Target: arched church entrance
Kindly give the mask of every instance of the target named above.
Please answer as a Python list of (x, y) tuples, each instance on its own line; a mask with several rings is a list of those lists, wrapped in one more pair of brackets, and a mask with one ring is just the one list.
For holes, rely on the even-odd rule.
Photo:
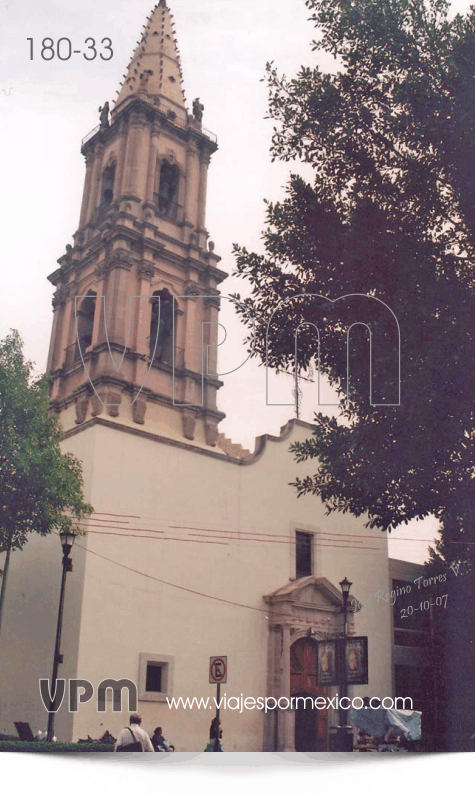
[(328, 751), (327, 711), (315, 709), (313, 705), (316, 697), (327, 695), (327, 688), (318, 685), (317, 645), (313, 639), (307, 637), (298, 639), (291, 647), (291, 695), (294, 700), (293, 705), (295, 709), (295, 748), (296, 752)]

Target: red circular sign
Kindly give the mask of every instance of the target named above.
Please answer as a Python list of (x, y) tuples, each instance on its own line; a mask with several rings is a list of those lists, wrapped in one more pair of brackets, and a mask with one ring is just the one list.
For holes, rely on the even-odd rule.
[(226, 658), (220, 657), (215, 657), (210, 659), (210, 683), (220, 683), (225, 682), (227, 673), (227, 665)]

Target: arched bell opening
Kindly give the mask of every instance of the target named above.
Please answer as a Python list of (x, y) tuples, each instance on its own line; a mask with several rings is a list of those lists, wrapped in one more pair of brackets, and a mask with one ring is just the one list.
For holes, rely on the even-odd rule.
[(108, 207), (112, 203), (114, 194), (114, 186), (116, 166), (115, 163), (112, 163), (103, 170), (102, 180), (101, 201), (101, 206)]
[(152, 361), (158, 363), (167, 363), (171, 365), (173, 361), (173, 338), (174, 306), (173, 297), (167, 288), (153, 292), (151, 315), (149, 341), (149, 354)]
[(77, 330), (76, 359), (80, 358), (80, 352), (84, 356), (87, 349), (92, 343), (93, 330), (97, 295), (95, 291), (91, 291), (83, 299), (76, 311), (77, 319), (76, 318)]
[(154, 196), (154, 200), (158, 208), (158, 212), (162, 215), (166, 216), (172, 220), (176, 219), (178, 207), (178, 191), (180, 172), (178, 166), (169, 162), (165, 158), (161, 163), (159, 170), (158, 186)]

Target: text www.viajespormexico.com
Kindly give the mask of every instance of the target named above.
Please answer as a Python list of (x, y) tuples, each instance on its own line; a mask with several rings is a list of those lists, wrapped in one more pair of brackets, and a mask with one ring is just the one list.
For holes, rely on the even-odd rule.
[(225, 693), (219, 701), (214, 697), (198, 698), (180, 697), (166, 699), (169, 708), (174, 709), (185, 708), (183, 709), (223, 710), (240, 711), (257, 709), (266, 711), (278, 709), (316, 709), (320, 710), (337, 709), (361, 709), (365, 707), (372, 709), (413, 709), (412, 697), (390, 697), (365, 699), (358, 697), (351, 698), (344, 696), (340, 698), (338, 694), (332, 698), (325, 696), (295, 696), (290, 698), (260, 697), (256, 698), (240, 696), (233, 696), (227, 697)]

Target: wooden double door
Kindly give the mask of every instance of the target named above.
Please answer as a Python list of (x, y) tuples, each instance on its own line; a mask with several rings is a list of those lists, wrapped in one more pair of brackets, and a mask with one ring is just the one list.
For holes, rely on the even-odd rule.
[(328, 733), (327, 710), (314, 709), (313, 703), (316, 697), (321, 696), (327, 697), (327, 687), (318, 686), (317, 646), (314, 640), (310, 638), (300, 638), (291, 647), (291, 672), (290, 677), (292, 698), (311, 699), (307, 700), (294, 701), (295, 711), (295, 748), (296, 752), (328, 751)]

